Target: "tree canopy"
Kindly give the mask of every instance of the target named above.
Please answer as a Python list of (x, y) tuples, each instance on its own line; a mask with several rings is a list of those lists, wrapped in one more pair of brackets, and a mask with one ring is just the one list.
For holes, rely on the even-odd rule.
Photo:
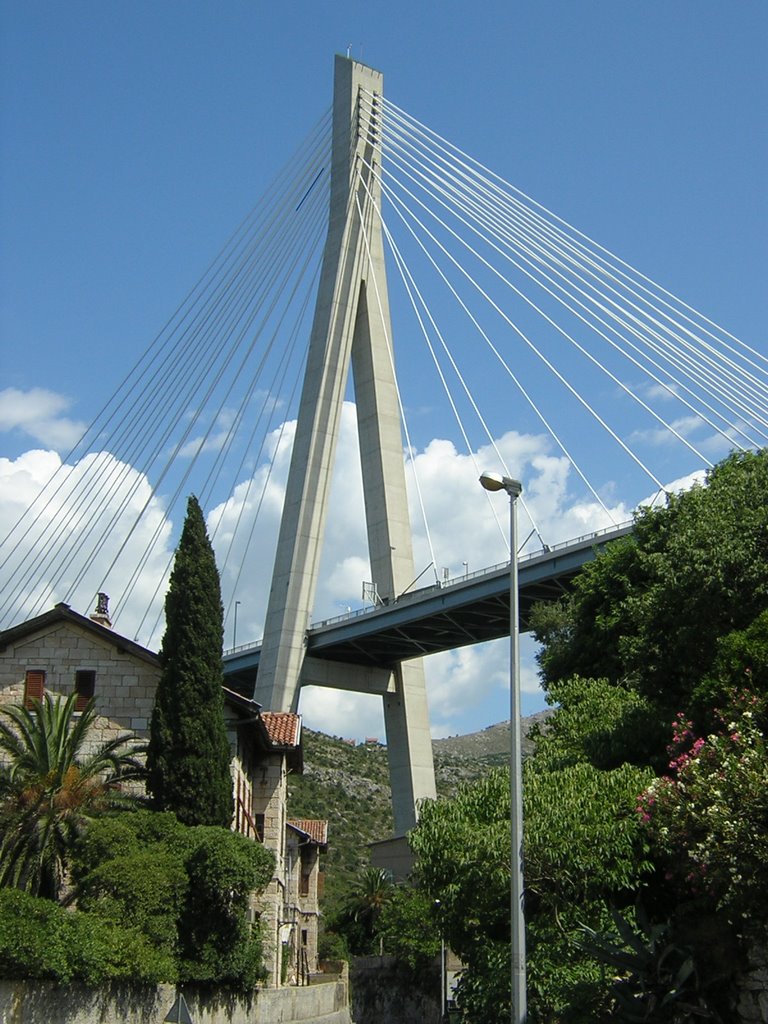
[(12, 705), (0, 709), (0, 750), (7, 761), (0, 768), (0, 886), (11, 886), (54, 900), (59, 896), (68, 863), (69, 851), (88, 821), (101, 813), (134, 803), (136, 796), (122, 786), (143, 777), (144, 770), (138, 756), (143, 750), (132, 735), (125, 734), (107, 742), (94, 744), (92, 734), (96, 716), (95, 703), (92, 699), (81, 713), (75, 713), (76, 694), (65, 699), (46, 694), (42, 702), (34, 700), (32, 708)]
[[(530, 1020), (547, 1020), (546, 1012), (570, 1007), (570, 1020), (592, 1020), (605, 997), (607, 986), (600, 986), (600, 969), (593, 959), (578, 950), (574, 941), (581, 933), (581, 922), (606, 921), (610, 903), (631, 903), (650, 867), (641, 824), (635, 812), (637, 794), (651, 781), (652, 773), (627, 765), (611, 771), (600, 771), (583, 761), (552, 772), (527, 764), (524, 781), (525, 863), (525, 907), (528, 942), (528, 983)], [(446, 940), (469, 968), (458, 993), (468, 1024), (494, 1024), (509, 1020), (510, 851), (509, 778), (507, 770), (495, 769), (480, 782), (460, 787), (455, 799), (424, 803), (418, 826), (408, 835), (417, 859), (417, 870), (429, 899), (440, 901), (440, 920)]]
[(707, 473), (706, 484), (669, 497), (666, 508), (642, 508), (636, 515), (634, 533), (612, 544), (580, 573), (572, 595), (557, 606), (540, 606), (532, 617), (535, 636), (544, 644), (539, 659), (545, 686), (574, 677), (606, 679), (646, 697), (671, 722), (670, 712), (696, 710), (697, 704), (712, 705), (709, 696), (700, 701), (700, 686), (709, 679), (718, 654), (717, 639), (748, 628), (768, 606), (768, 451), (735, 453)]
[[(768, 927), (765, 734), (768, 720), (768, 452), (733, 454), (708, 473), (705, 485), (669, 498), (666, 508), (639, 511), (633, 534), (611, 545), (581, 572), (571, 597), (533, 612), (543, 679), (554, 713), (537, 735), (537, 749), (524, 771), (524, 851), (529, 1021), (563, 1024), (643, 1020), (680, 1024), (698, 1019), (725, 1020), (740, 996), (733, 987), (746, 941), (764, 945)], [(489, 1023), (509, 1019), (509, 795), (506, 771), (460, 791), (455, 800), (426, 803), (410, 841), (429, 897), (439, 899), (445, 936), (468, 965), (461, 984), (464, 1021)]]
[(158, 809), (172, 811), (187, 825), (207, 824), (229, 827), (233, 812), (230, 751), (223, 718), (223, 615), (218, 571), (199, 502), (191, 495), (165, 602), (166, 628), (160, 653), (162, 670), (151, 721), (147, 762), (148, 788)]

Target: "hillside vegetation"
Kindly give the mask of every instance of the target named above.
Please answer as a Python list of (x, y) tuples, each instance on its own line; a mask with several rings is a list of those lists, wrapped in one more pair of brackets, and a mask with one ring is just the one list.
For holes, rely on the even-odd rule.
[[(305, 773), (289, 778), (288, 814), (293, 818), (321, 818), (329, 821), (329, 849), (323, 860), (325, 875), (324, 912), (332, 913), (368, 862), (368, 844), (393, 836), (387, 750), (382, 744), (350, 745), (342, 739), (305, 729), (303, 733)], [(490, 768), (505, 765), (509, 751), (509, 722), (504, 722), (475, 733), (433, 741), (437, 791), (439, 796), (453, 796), (461, 783), (474, 781), (484, 776)], [(523, 732), (526, 737), (530, 728), (550, 713), (543, 712), (523, 720)], [(532, 742), (525, 738), (524, 753), (532, 752)]]

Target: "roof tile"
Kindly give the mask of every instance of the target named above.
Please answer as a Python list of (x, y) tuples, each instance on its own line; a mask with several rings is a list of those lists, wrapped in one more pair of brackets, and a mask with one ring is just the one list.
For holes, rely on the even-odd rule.
[(294, 713), (261, 711), (261, 716), (272, 743), (281, 746), (298, 746), (300, 731), (300, 716)]
[(307, 834), (313, 842), (322, 845), (327, 845), (328, 822), (324, 820), (300, 819), (296, 820), (292, 819), (287, 823)]

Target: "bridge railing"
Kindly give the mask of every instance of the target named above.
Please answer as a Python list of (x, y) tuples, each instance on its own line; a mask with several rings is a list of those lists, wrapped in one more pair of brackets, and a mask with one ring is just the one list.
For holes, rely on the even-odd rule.
[[(367, 607), (347, 612), (311, 623), (310, 629), (322, 628), (370, 614), (385, 607), (421, 599), (431, 592), (436, 592), (451, 586), (458, 585), (508, 569), (509, 560), (440, 581), (432, 585), (405, 592), (382, 606)], [(588, 543), (598, 541), (611, 535), (618, 537), (629, 531), (633, 525), (632, 520), (615, 526), (608, 527), (588, 533), (576, 538), (550, 545), (543, 549), (530, 552), (519, 557), (518, 564), (526, 564), (551, 557), (552, 553), (582, 546)]]
[[(350, 611), (310, 623), (309, 629), (317, 629), (352, 620), (395, 605), (422, 599), (430, 593), (461, 584), (507, 570), (509, 566), (509, 559), (507, 561), (440, 581), (432, 585), (405, 592), (394, 599), (380, 606), (370, 606)], [(619, 525), (604, 528), (519, 556), (518, 564), (523, 565), (551, 557), (554, 552), (577, 548), (586, 544), (598, 542), (602, 539), (621, 536), (631, 530), (634, 521), (628, 521)], [(229, 656), (253, 650), (261, 646), (262, 640), (233, 647), (223, 653)]]

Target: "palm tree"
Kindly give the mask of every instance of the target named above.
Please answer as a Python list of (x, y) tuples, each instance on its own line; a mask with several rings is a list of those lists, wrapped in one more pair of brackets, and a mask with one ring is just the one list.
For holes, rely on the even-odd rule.
[(385, 905), (391, 897), (394, 890), (394, 885), (391, 873), (381, 868), (369, 867), (361, 872), (349, 893), (345, 904), (337, 920), (337, 927), (345, 936), (351, 951), (356, 954), (366, 954), (372, 951), (377, 924)]
[(137, 802), (137, 794), (122, 789), (123, 784), (144, 777), (144, 768), (137, 755), (145, 750), (126, 734), (94, 747), (89, 738), (96, 716), (95, 703), (92, 699), (78, 717), (75, 713), (77, 694), (65, 700), (46, 694), (44, 701), (33, 701), (31, 709), (15, 705), (0, 708), (0, 724), (0, 758), (5, 762), (0, 769), (0, 886), (19, 888), (52, 899), (58, 899), (66, 872), (68, 851), (89, 820), (99, 814)]

